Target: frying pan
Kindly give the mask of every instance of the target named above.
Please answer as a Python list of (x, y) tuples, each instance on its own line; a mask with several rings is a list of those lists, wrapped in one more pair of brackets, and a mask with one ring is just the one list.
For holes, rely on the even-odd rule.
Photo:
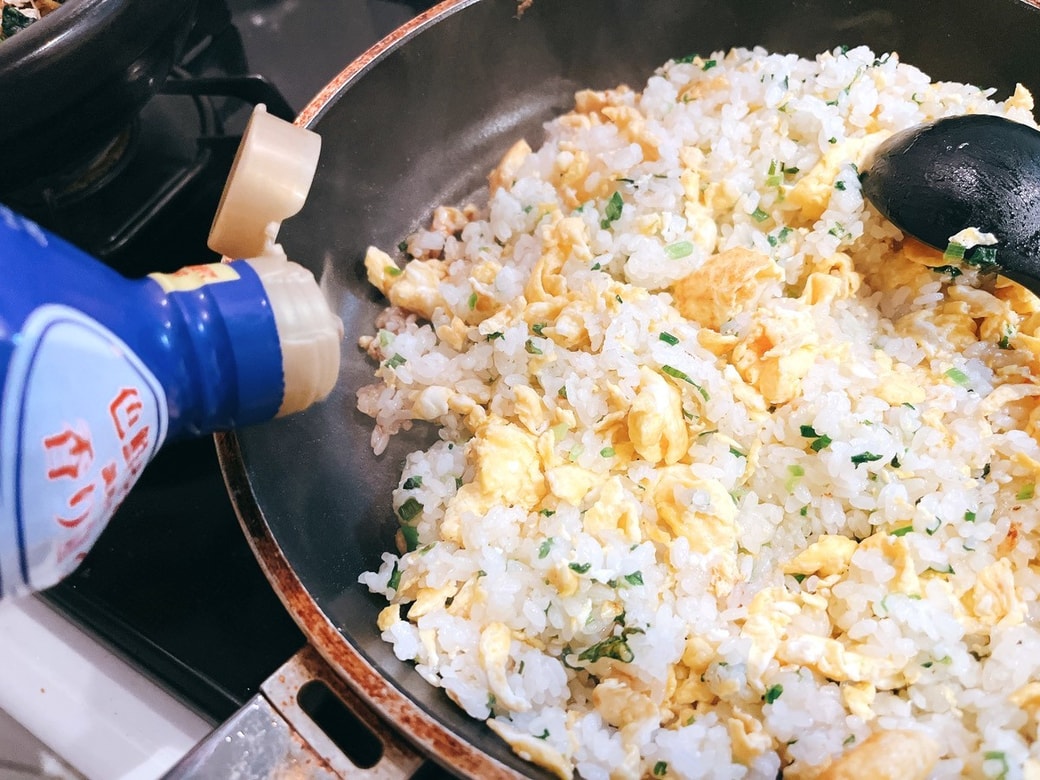
[[(355, 410), (357, 388), (370, 382), (373, 367), (357, 346), (357, 336), (370, 332), (382, 302), (364, 281), (362, 258), (369, 243), (390, 249), (428, 218), (434, 205), (479, 197), (488, 171), (519, 136), (538, 146), (544, 121), (570, 108), (577, 88), (606, 88), (624, 82), (638, 89), (653, 69), (671, 57), (753, 45), (808, 56), (841, 45), (867, 44), (878, 53), (892, 50), (936, 79), (969, 81), (1009, 94), (1018, 80), (1036, 92), (1040, 84), (1040, 62), (1035, 53), (1040, 31), (1040, 6), (1020, 0), (791, 0), (787, 2), (752, 0), (536, 0), (524, 9), (514, 0), (448, 0), (412, 21), (351, 64), (313, 100), (296, 121), (323, 136), (322, 158), (306, 207), (279, 234), (289, 255), (314, 270), (345, 324), (341, 376), (329, 400), (300, 415), (218, 437), (218, 451), (232, 498), (263, 569), (311, 644), (264, 687), (266, 699), (248, 706), (276, 712), (312, 734), (310, 719), (296, 717), (314, 676), (349, 699), (383, 741), (373, 771), (406, 777), (425, 759), (469, 777), (544, 776), (395, 657), (378, 636), (375, 617), (384, 604), (356, 582), (360, 573), (377, 567), (397, 528), (389, 499), (406, 452), (427, 442), (433, 432), (420, 426), (396, 438), (380, 458), (370, 451), (371, 420)], [(319, 762), (335, 771), (354, 771), (324, 733), (310, 741)], [(275, 740), (291, 753), (302, 744), (279, 727)], [(198, 761), (221, 751), (200, 747), (191, 759)]]

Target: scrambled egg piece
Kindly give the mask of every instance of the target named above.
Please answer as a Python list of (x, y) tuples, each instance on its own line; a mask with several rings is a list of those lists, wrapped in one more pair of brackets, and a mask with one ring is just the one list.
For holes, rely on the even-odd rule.
[(926, 377), (921, 376), (920, 372), (903, 363), (895, 363), (890, 356), (880, 350), (876, 350), (874, 354), (875, 360), (880, 370), (878, 381), (875, 391), (879, 397), (893, 406), (904, 404), (917, 404), (922, 402), (926, 399), (925, 382)]
[(756, 757), (775, 747), (775, 741), (764, 729), (761, 721), (736, 706), (733, 715), (726, 719), (725, 724), (731, 740), (733, 754), (737, 761), (746, 766), (750, 765)]
[(571, 761), (569, 757), (549, 744), (547, 740), (536, 737), (522, 731), (506, 721), (492, 718), (487, 721), (487, 726), (512, 747), (516, 754), (525, 760), (530, 761), (548, 770), (561, 780), (571, 780), (573, 775)]
[(870, 681), (880, 676), (890, 666), (887, 662), (864, 654), (848, 647), (837, 639), (809, 634), (803, 634), (780, 641), (777, 651), (777, 657), (782, 663), (808, 667), (826, 678), (839, 682), (851, 681), (855, 682)]
[(374, 247), (369, 247), (364, 260), (368, 281), (385, 295), (391, 304), (412, 311), (426, 319), (432, 319), (436, 309), (447, 306), (439, 290), (439, 283), (445, 276), (447, 272), (443, 262), (439, 260), (413, 260), (400, 269), (388, 254)]
[(602, 536), (616, 530), (620, 531), (627, 540), (634, 544), (642, 540), (640, 525), (641, 505), (625, 491), (621, 478), (615, 475), (608, 478), (600, 490), (598, 497), (584, 514), (584, 526), (587, 531), (595, 535)]
[(850, 561), (858, 546), (856, 541), (846, 536), (825, 534), (790, 561), (782, 566), (783, 573), (809, 575), (818, 574), (822, 577), (844, 573), (848, 568)]
[(861, 283), (861, 275), (856, 271), (851, 257), (844, 252), (837, 252), (833, 256), (815, 263), (805, 282), (801, 298), (810, 305), (826, 304), (838, 299), (849, 298), (857, 292)]
[(1025, 614), (1025, 605), (1014, 582), (1014, 568), (1009, 560), (1002, 558), (988, 565), (978, 572), (974, 585), (964, 597), (965, 606), (969, 614), (973, 616), (984, 626), (989, 627), (999, 624), (1014, 625), (1023, 621)]
[(876, 688), (872, 683), (865, 681), (847, 682), (841, 685), (842, 701), (851, 713), (866, 722), (873, 720), (876, 716), (873, 706), (876, 695)]
[(685, 455), (689, 446), (689, 436), (687, 424), (682, 412), (682, 397), (678, 389), (661, 375), (643, 366), (640, 370), (640, 387), (628, 413), (627, 420), (627, 432), (636, 452), (649, 463), (656, 464), (662, 462), (669, 465), (676, 463)]
[(894, 729), (876, 732), (861, 743), (853, 747), (829, 765), (820, 775), (820, 780), (925, 780), (931, 773), (938, 761), (940, 754), (940, 747), (930, 736), (918, 731)]
[(478, 647), (478, 659), (487, 676), (489, 687), (494, 694), (496, 707), (501, 707), (514, 712), (523, 712), (529, 710), (531, 706), (530, 702), (514, 693), (509, 685), (507, 677), (510, 660), (510, 648), (512, 641), (512, 634), (508, 626), (499, 622), (491, 622), (481, 632)]
[(820, 159), (787, 193), (786, 200), (799, 208), (805, 221), (816, 221), (822, 216), (828, 205), (835, 188), (834, 184), (843, 165), (854, 164), (861, 168), (866, 155), (891, 133), (885, 131), (879, 131), (860, 138), (851, 138), (831, 146)]
[(490, 194), (494, 195), (497, 190), (511, 185), (515, 180), (520, 169), (532, 151), (526, 140), (520, 139), (508, 150), (499, 163), (488, 176), (488, 183)]
[(565, 278), (560, 272), (565, 261), (571, 257), (588, 260), (593, 256), (588, 244), (589, 236), (585, 224), (579, 217), (567, 217), (545, 226), (541, 231), (542, 251), (524, 289), (524, 297), (529, 306), (540, 303), (552, 303), (553, 309), (538, 308), (536, 316), (545, 321), (553, 321), (566, 302), (567, 284)]
[(795, 602), (792, 594), (782, 587), (764, 588), (755, 595), (748, 608), (748, 614), (741, 629), (741, 636), (752, 640), (747, 657), (748, 681), (759, 690), (765, 689), (762, 679), (770, 663), (775, 657), (788, 626), (799, 610), (799, 605)]
[(684, 537), (688, 540), (691, 551), (705, 556), (710, 560), (714, 577), (713, 586), (718, 594), (729, 592), (736, 577), (737, 527), (736, 523), (737, 509), (731, 497), (722, 484), (716, 480), (699, 477), (686, 466), (676, 465), (660, 468), (656, 482), (652, 488), (652, 498), (657, 516), (656, 524), (644, 519), (644, 533), (648, 538), (665, 543), (676, 537)]
[(474, 479), (460, 487), (446, 507), (441, 533), (445, 539), (459, 542), (462, 517), (466, 512), (480, 514), (497, 505), (520, 506), (530, 510), (547, 494), (548, 486), (537, 447), (537, 439), (518, 425), (490, 416), (477, 431), (469, 446), (475, 470)]
[(551, 493), (562, 500), (576, 506), (580, 505), (584, 497), (600, 480), (600, 476), (593, 472), (574, 464), (561, 464), (547, 470), (545, 476)]
[(792, 400), (799, 394), (802, 380), (814, 363), (819, 344), (811, 314), (803, 310), (778, 308), (770, 310), (762, 309), (755, 312), (747, 333), (733, 348), (732, 361), (744, 380), (756, 388), (769, 404), (781, 404)]
[(750, 249), (734, 248), (708, 258), (701, 267), (675, 283), (672, 290), (677, 307), (684, 317), (716, 332), (725, 323), (741, 312), (754, 309), (766, 293), (783, 279), (782, 270), (772, 258)]
[(861, 554), (867, 551), (877, 551), (885, 562), (894, 569), (894, 575), (887, 585), (892, 591), (908, 595), (917, 596), (921, 593), (920, 583), (908, 542), (904, 538), (887, 533), (875, 533), (859, 543), (857, 552)]

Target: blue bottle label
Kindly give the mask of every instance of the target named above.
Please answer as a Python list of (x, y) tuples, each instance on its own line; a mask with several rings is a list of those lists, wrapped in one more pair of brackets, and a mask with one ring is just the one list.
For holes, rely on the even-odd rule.
[(12, 355), (0, 400), (4, 413), (0, 418), (0, 595), (8, 596), (48, 587), (72, 571), (95, 541), (107, 521), (166, 438), (169, 424), (165, 391), (149, 369), (118, 336), (85, 314), (64, 305), (48, 304), (37, 309), (25, 320)]

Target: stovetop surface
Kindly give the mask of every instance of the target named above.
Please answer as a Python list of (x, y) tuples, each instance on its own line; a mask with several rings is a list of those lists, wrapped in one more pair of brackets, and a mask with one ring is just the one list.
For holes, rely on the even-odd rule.
[[(208, 438), (167, 444), (146, 470), (76, 573), (43, 595), (54, 606), (213, 723), (225, 719), (254, 694), (265, 679), (304, 644), (304, 638), (265, 579), (242, 533), (221, 477), (213, 441)], [(261, 74), (297, 113), (330, 79), (370, 45), (433, 3), (380, 0), (207, 0), (200, 4), (200, 18), (188, 47), (193, 57), (184, 76)], [(212, 101), (216, 121), (231, 138), (208, 143), (205, 173), (177, 192), (175, 206), (124, 242), (104, 247), (104, 262), (131, 277), (219, 259), (206, 248), (206, 238), (237, 144), (235, 136), (244, 126), (252, 105), (236, 99), (219, 98)], [(180, 108), (157, 108), (183, 116)]]

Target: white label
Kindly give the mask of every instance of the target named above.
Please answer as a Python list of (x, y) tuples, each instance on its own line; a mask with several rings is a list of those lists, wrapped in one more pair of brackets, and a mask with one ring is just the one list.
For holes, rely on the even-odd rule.
[(46, 305), (33, 312), (18, 336), (4, 387), (0, 409), (0, 593), (5, 596), (45, 588), (57, 582), (76, 567), (165, 439), (168, 422), (165, 393), (151, 372), (115, 334), (83, 314), (66, 306)]

